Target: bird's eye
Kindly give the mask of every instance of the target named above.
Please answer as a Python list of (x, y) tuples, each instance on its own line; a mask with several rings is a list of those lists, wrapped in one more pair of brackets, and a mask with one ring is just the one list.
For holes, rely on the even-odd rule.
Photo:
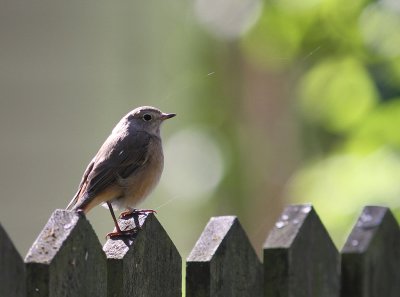
[(143, 120), (146, 121), (146, 122), (151, 120), (152, 118), (153, 117), (149, 114), (144, 114), (143, 116)]

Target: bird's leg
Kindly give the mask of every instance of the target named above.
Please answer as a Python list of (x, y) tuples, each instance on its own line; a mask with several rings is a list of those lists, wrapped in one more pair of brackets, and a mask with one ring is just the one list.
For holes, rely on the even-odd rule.
[(113, 220), (116, 228), (118, 230), (116, 231), (120, 233), (122, 232), (118, 224), (115, 214), (113, 210), (112, 204), (111, 203), (107, 201), (106, 203), (107, 203), (109, 209)]
[(126, 219), (128, 219), (138, 215), (146, 215), (150, 213), (158, 213), (154, 210), (150, 209), (138, 209), (130, 208), (128, 207), (127, 209), (120, 214), (119, 218)]
[(115, 232), (111, 232), (106, 235), (106, 237), (112, 238), (124, 236), (130, 236), (136, 233), (137, 232), (137, 228), (135, 228), (127, 230), (121, 230), (119, 226), (111, 203), (107, 201), (106, 203), (107, 203), (109, 209), (115, 225), (117, 231)]

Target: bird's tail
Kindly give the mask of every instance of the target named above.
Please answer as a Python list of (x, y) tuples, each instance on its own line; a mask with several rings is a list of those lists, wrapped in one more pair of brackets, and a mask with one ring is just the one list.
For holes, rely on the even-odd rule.
[(73, 210), (75, 205), (77, 204), (80, 191), (79, 189), (78, 191), (74, 196), (68, 205), (67, 204), (66, 210)]

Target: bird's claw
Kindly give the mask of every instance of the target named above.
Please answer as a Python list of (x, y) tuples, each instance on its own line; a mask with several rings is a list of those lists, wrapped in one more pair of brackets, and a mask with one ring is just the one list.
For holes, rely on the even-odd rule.
[(133, 228), (133, 229), (110, 232), (106, 234), (106, 238), (112, 239), (124, 237), (131, 237), (137, 233), (138, 232), (138, 228)]
[(122, 212), (119, 217), (121, 219), (127, 219), (131, 218), (136, 215), (147, 215), (150, 213), (158, 213), (154, 210), (150, 209), (129, 209), (127, 210)]
[(111, 232), (106, 235), (106, 239), (108, 238), (112, 239), (126, 237), (131, 237), (137, 233), (141, 228), (139, 221), (139, 215), (147, 215), (150, 213), (156, 213), (156, 211), (151, 209), (128, 209), (120, 214), (119, 218), (122, 219), (128, 219), (133, 218), (135, 222), (136, 227), (133, 228), (128, 230), (120, 230), (118, 226), (116, 231)]

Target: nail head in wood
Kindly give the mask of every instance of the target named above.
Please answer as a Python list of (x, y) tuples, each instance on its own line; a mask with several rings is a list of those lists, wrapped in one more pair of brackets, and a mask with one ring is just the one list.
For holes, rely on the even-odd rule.
[(270, 233), (264, 245), (264, 270), (265, 296), (275, 296), (288, 297), (292, 296), (301, 297), (339, 297), (340, 281), (339, 277), (340, 269), (340, 260), (338, 252), (329, 235), (312, 206), (308, 204), (303, 205), (293, 205), (286, 207)]
[(385, 207), (373, 206), (367, 206), (363, 210), (351, 232), (342, 250), (342, 297), (378, 297), (382, 296), (389, 297), (397, 297), (400, 293), (400, 232), (398, 223), (389, 209)]

